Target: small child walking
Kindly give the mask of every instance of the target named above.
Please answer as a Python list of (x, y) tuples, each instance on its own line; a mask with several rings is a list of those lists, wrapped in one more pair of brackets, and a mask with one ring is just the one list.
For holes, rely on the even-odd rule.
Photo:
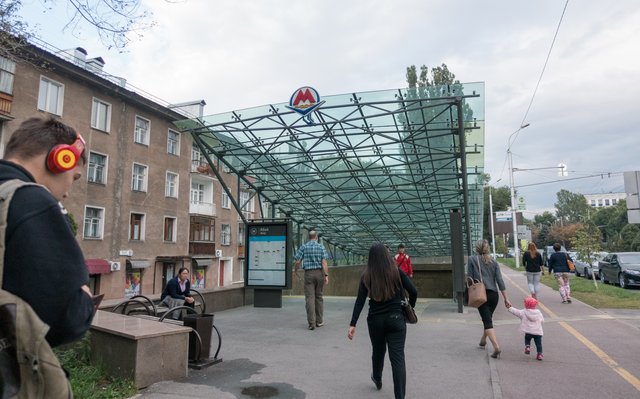
[(528, 355), (531, 350), (531, 341), (533, 338), (537, 351), (536, 360), (543, 361), (542, 339), (543, 333), (542, 323), (544, 322), (544, 318), (540, 310), (536, 308), (538, 303), (536, 299), (530, 296), (524, 299), (524, 303), (525, 309), (521, 310), (511, 306), (507, 306), (508, 311), (521, 319), (520, 330), (525, 333), (525, 348), (524, 353)]

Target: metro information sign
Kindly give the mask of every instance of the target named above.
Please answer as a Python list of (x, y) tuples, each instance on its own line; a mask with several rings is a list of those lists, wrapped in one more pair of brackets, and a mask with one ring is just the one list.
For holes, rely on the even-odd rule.
[(246, 265), (245, 282), (247, 287), (287, 289), (291, 287), (291, 246), (288, 238), (289, 222), (251, 222), (246, 225)]

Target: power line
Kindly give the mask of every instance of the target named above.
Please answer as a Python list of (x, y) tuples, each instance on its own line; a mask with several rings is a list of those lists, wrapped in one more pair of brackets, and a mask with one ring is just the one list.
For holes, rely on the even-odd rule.
[(554, 183), (559, 182), (563, 182), (573, 180), (577, 180), (589, 178), (598, 177), (604, 178), (605, 177), (610, 178), (614, 176), (619, 176), (623, 174), (622, 172), (609, 172), (607, 173), (597, 174), (579, 177), (572, 178), (560, 179), (544, 182), (535, 183), (517, 186), (513, 188), (518, 188), (534, 186)]

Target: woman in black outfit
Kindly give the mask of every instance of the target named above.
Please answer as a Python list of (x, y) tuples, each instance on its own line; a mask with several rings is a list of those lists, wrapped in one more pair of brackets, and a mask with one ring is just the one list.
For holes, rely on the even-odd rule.
[(523, 264), (525, 267), (528, 285), (532, 297), (537, 299), (537, 293), (540, 292), (540, 280), (543, 273), (543, 262), (542, 257), (538, 251), (535, 243), (531, 242), (528, 245), (528, 250), (523, 255)]
[(506, 308), (511, 306), (506, 293), (506, 289), (498, 263), (489, 255), (489, 246), (487, 240), (477, 240), (475, 247), (477, 255), (469, 257), (467, 267), (467, 275), (473, 279), (478, 281), (482, 280), (485, 286), (487, 301), (477, 309), (480, 315), (483, 323), (484, 329), (479, 345), (483, 349), (486, 345), (487, 338), (491, 341), (494, 350), (491, 356), (493, 358), (498, 358), (501, 352), (492, 322), (492, 317), (498, 303), (499, 298), (498, 289), (502, 294)]
[(383, 244), (377, 243), (370, 248), (368, 262), (361, 278), (357, 298), (354, 306), (351, 323), (348, 332), (348, 338), (352, 339), (355, 334), (356, 324), (368, 295), (369, 299), (369, 310), (367, 319), (369, 334), (372, 346), (372, 371), (371, 378), (378, 390), (382, 388), (382, 375), (385, 353), (388, 345), (394, 385), (394, 394), (396, 399), (401, 399), (405, 398), (406, 376), (404, 350), (406, 335), (406, 322), (401, 308), (401, 304), (405, 290), (409, 293), (409, 303), (414, 308), (417, 297), (417, 290), (409, 278), (397, 267), (388, 249)]

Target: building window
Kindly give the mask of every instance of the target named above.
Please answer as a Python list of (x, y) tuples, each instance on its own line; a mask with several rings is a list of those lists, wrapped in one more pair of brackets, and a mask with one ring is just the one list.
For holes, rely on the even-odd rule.
[(89, 161), (87, 177), (89, 182), (95, 183), (106, 184), (106, 174), (107, 156), (98, 153), (90, 152), (89, 157)]
[(103, 208), (91, 207), (85, 207), (84, 228), (84, 232), (83, 237), (86, 239), (101, 239), (103, 232), (104, 210)]
[(147, 183), (147, 167), (143, 165), (134, 163), (133, 165), (132, 186), (132, 191), (142, 191), (142, 192), (146, 191)]
[(98, 99), (94, 98), (92, 108), (91, 127), (105, 132), (110, 132), (111, 106), (111, 105)]
[(178, 185), (179, 179), (177, 174), (170, 172), (166, 172), (165, 197), (178, 198)]
[(214, 232), (215, 224), (214, 219), (210, 219), (197, 217), (192, 217), (190, 225), (190, 241), (199, 241), (214, 242)]
[(595, 199), (591, 199), (590, 202), (590, 203), (592, 207), (596, 207), (596, 201)]
[(244, 238), (245, 234), (244, 223), (239, 223), (238, 228), (238, 232), (237, 241), (239, 246), (240, 246), (244, 245)]
[(191, 186), (191, 203), (196, 204), (202, 204), (204, 201), (204, 192), (205, 188), (204, 184), (197, 183), (192, 181)]
[(226, 192), (223, 191), (222, 194), (222, 205), (221, 203), (222, 208), (229, 209), (230, 207), (230, 201), (229, 197)]
[(38, 99), (38, 109), (44, 111), (60, 116), (62, 115), (64, 92), (64, 84), (52, 80), (45, 77), (40, 77), (40, 83)]
[(193, 164), (199, 165), (199, 164), (204, 162), (204, 158), (198, 146), (194, 143), (193, 145), (192, 143), (191, 158)]
[(4, 57), (0, 57), (0, 91), (12, 95), (13, 93), (13, 84), (15, 72), (16, 63)]
[(241, 191), (240, 194), (240, 203), (241, 209), (245, 212), (253, 212), (254, 210), (254, 204), (253, 197), (251, 197), (251, 193), (250, 193), (246, 191)]
[(140, 241), (144, 240), (144, 214), (132, 213), (130, 220), (130, 234), (129, 238), (133, 241)]
[(164, 241), (167, 242), (175, 242), (175, 238), (176, 234), (175, 235), (176, 223), (176, 218), (172, 217), (165, 217), (164, 222)]
[(221, 229), (221, 245), (230, 245), (231, 243), (231, 229), (229, 224), (222, 224)]
[(149, 143), (150, 133), (150, 121), (146, 119), (136, 115), (135, 122), (134, 142), (146, 145), (150, 144)]
[(616, 199), (612, 199), (612, 205), (616, 205), (618, 200)]
[(179, 155), (180, 138), (180, 134), (177, 132), (170, 129), (168, 130), (167, 147), (167, 152), (170, 154), (175, 155)]

